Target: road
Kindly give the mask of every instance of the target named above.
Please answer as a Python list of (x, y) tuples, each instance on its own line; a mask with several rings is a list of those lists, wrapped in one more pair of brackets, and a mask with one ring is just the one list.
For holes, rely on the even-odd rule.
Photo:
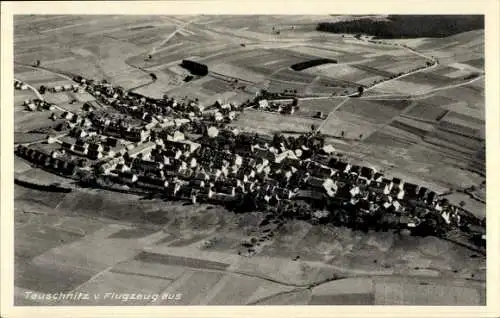
[[(43, 138), (29, 142), (23, 143), (14, 143), (17, 145), (29, 146), (31, 145), (40, 143), (48, 141), (47, 140), (47, 138), (43, 137), (45, 138)], [(55, 136), (53, 137), (58, 140), (60, 138), (68, 135), (68, 133), (66, 132), (64, 133), (59, 134)]]
[(482, 75), (465, 82), (449, 85), (432, 89), (418, 94), (406, 95), (396, 95), (388, 94), (368, 96), (362, 96), (361, 99), (368, 99), (372, 100), (388, 98), (393, 99), (423, 99), (431, 96), (429, 95), (438, 91), (450, 89), (459, 87), (470, 84), (485, 77)]
[[(369, 91), (384, 83), (396, 80), (424, 71), (437, 67), (439, 64), (437, 60), (431, 57), (425, 55), (421, 53), (414, 49), (404, 46), (397, 44), (396, 46), (402, 47), (406, 49), (410, 52), (426, 59), (433, 61), (433, 64), (429, 66), (406, 73), (388, 80), (377, 83), (369, 87), (364, 89), (364, 92)], [(352, 94), (346, 97), (342, 97), (346, 99), (338, 104), (329, 114), (322, 124), (317, 128), (316, 132), (320, 132), (322, 128), (323, 128), (327, 121), (331, 119), (336, 111), (349, 99), (354, 96), (357, 96), (357, 94)], [(389, 45), (384, 43), (378, 45)], [(332, 97), (321, 97), (324, 99)], [(316, 98), (319, 99), (321, 98)]]
[(316, 131), (318, 132), (322, 131), (321, 130), (328, 121), (333, 117), (335, 112), (344, 104), (349, 100), (349, 97), (347, 97), (334, 108), (328, 115), (326, 119), (322, 121), (322, 122), (318, 127)]
[(17, 79), (15, 77), (14, 80), (21, 82), (28, 86), (28, 88), (32, 90), (35, 94), (39, 100), (44, 100), (43, 96), (40, 93), (37, 89), (28, 83)]
[(159, 44), (152, 48), (149, 54), (151, 55), (155, 53), (157, 49), (166, 44), (172, 37), (190, 24), (194, 22), (195, 20), (199, 19), (199, 16), (196, 16), (196, 17), (186, 22), (180, 26), (174, 31), (170, 34)]
[[(17, 80), (19, 81), (25, 84), (36, 94), (38, 99), (40, 100), (44, 100), (44, 98), (42, 94), (34, 87), (28, 83), (23, 81)], [(67, 111), (67, 110), (55, 104), (53, 104), (55, 108), (63, 112)], [(16, 80), (18, 79), (14, 79)]]

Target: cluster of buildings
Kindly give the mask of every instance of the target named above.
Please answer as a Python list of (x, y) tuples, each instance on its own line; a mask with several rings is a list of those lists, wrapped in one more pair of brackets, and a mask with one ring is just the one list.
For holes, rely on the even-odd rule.
[(68, 92), (80, 92), (81, 90), (80, 86), (77, 84), (65, 84), (63, 85), (55, 85), (57, 86), (47, 88), (48, 91), (53, 93)]
[(89, 93), (95, 97), (97, 101), (107, 106), (111, 106), (120, 112), (137, 118), (147, 123), (158, 123), (164, 116), (178, 117), (181, 115), (184, 117), (195, 117), (201, 115), (201, 110), (198, 102), (193, 100), (181, 101), (174, 98), (169, 98), (165, 96), (161, 99), (154, 99), (132, 92), (127, 91), (120, 87), (114, 87), (105, 81), (101, 82), (96, 82), (89, 80), (77, 76), (74, 80), (84, 89)]
[(28, 85), (18, 80), (14, 80), (14, 88), (18, 90), (27, 90), (29, 89)]
[(31, 100), (26, 100), (23, 102), (23, 106), (25, 106), (26, 110), (33, 111), (43, 111), (47, 110), (51, 111), (55, 109), (55, 105), (44, 100), (36, 99), (29, 99)]
[(54, 173), (66, 176), (67, 177), (74, 177), (78, 170), (81, 166), (79, 162), (70, 157), (58, 155), (55, 150), (50, 150), (38, 148), (24, 146), (22, 145), (18, 145), (15, 150), (16, 155), (17, 155)]
[(261, 99), (257, 101), (254, 105), (254, 108), (262, 111), (266, 111), (279, 113), (284, 114), (294, 114), (298, 109), (298, 101), (295, 97), (291, 103), (284, 103), (276, 101), (270, 101), (266, 99)]
[[(152, 99), (113, 87), (107, 83), (97, 83), (77, 77), (78, 85), (96, 97), (99, 102), (120, 111), (124, 116), (116, 116), (96, 110), (97, 105), (84, 104), (85, 112), (81, 114), (66, 112), (62, 116), (70, 125), (70, 135), (63, 138), (48, 137), (47, 143), (52, 149), (46, 152), (19, 145), (16, 151), (18, 155), (44, 167), (72, 176), (79, 170), (91, 173), (94, 184), (108, 188), (161, 194), (169, 198), (221, 204), (235, 208), (273, 211), (278, 214), (290, 214), (295, 201), (310, 208), (302, 211), (312, 219), (359, 223), (382, 222), (411, 229), (431, 219), (447, 226), (461, 227), (468, 219), (464, 218), (460, 208), (451, 205), (432, 190), (397, 178), (390, 178), (370, 167), (354, 165), (340, 159), (331, 145), (325, 145), (323, 137), (314, 133), (293, 137), (275, 136), (271, 137), (239, 131), (222, 124), (237, 115), (239, 107), (231, 104), (216, 103), (214, 109), (203, 112), (195, 101), (180, 102), (172, 98)], [(279, 106), (283, 112), (288, 107), (293, 110), (297, 103), (293, 101), (290, 105)], [(126, 121), (127, 115), (133, 115), (137, 121)], [(259, 100), (259, 107), (265, 100)]]

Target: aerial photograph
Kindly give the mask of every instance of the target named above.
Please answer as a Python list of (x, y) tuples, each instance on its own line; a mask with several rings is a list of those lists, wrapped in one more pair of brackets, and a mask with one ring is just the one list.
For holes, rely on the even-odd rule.
[(311, 305), (486, 306), (485, 15), (157, 15), (146, 15), (74, 15), (18, 14), (13, 16), (14, 116), (14, 306)]

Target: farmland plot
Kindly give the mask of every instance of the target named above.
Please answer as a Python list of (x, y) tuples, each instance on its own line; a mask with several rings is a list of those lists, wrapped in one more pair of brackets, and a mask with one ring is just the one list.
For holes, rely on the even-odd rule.
[(358, 139), (360, 135), (367, 136), (374, 132), (378, 127), (378, 125), (368, 121), (364, 116), (360, 116), (347, 112), (336, 112), (332, 118), (328, 119), (322, 128), (320, 132), (328, 136), (340, 137), (342, 132), (344, 132), (344, 138), (349, 139)]
[(298, 116), (313, 116), (320, 112), (326, 115), (336, 107), (343, 100), (339, 98), (331, 98), (333, 99), (328, 99), (306, 100), (301, 100), (299, 103), (299, 110), (295, 114)]
[(225, 81), (218, 79), (210, 79), (210, 80), (203, 83), (202, 86), (203, 87), (216, 93), (222, 93), (233, 90), (231, 84), (226, 81)]
[(405, 115), (411, 117), (421, 120), (426, 121), (432, 122), (437, 121), (446, 113), (446, 109), (441, 107), (447, 105), (454, 103), (452, 99), (440, 96), (433, 96), (423, 100), (415, 100), (416, 106), (406, 113)]
[(476, 289), (456, 286), (436, 285), (432, 284), (426, 285), (422, 285), (413, 283), (395, 282), (377, 282), (375, 285), (375, 303), (379, 305), (450, 305), (471, 305), (479, 305), (479, 295)]
[(245, 304), (247, 300), (255, 293), (263, 281), (259, 279), (240, 276), (231, 276), (228, 275), (224, 277), (224, 281), (218, 289), (214, 288), (211, 292), (217, 293), (212, 297), (208, 303), (210, 305), (238, 305)]
[(272, 76), (271, 78), (280, 81), (288, 82), (301, 83), (309, 83), (316, 77), (313, 75), (305, 73), (289, 70), (282, 70)]
[(235, 78), (254, 83), (261, 82), (266, 78), (262, 75), (231, 64), (224, 63), (220, 63), (212, 66), (209, 71), (231, 78)]
[(418, 84), (427, 84), (431, 85), (435, 88), (442, 86), (446, 86), (455, 83), (454, 79), (444, 76), (436, 75), (430, 70), (412, 74), (404, 78), (404, 80), (410, 82)]
[(339, 111), (339, 114), (346, 112), (352, 114), (358, 115), (367, 121), (376, 124), (380, 124), (384, 123), (400, 113), (405, 108), (411, 103), (407, 101), (370, 101), (358, 99), (351, 99), (343, 105)]
[(282, 93), (286, 90), (291, 90), (297, 94), (298, 95), (303, 95), (305, 91), (305, 84), (301, 83), (281, 82), (281, 81), (272, 80), (267, 87), (267, 90), (274, 93)]
[(377, 87), (377, 91), (385, 93), (404, 95), (423, 94), (437, 87), (431, 84), (417, 83), (411, 81), (406, 78), (402, 79), (396, 79), (380, 83)]
[(164, 279), (157, 277), (151, 277), (139, 275), (119, 273), (108, 271), (106, 271), (76, 289), (75, 292), (89, 293), (90, 294), (96, 293), (101, 295), (100, 299), (97, 300), (93, 299), (83, 303), (85, 304), (98, 305), (137, 305), (157, 304), (151, 300), (153, 299), (114, 299), (110, 296), (106, 297), (107, 293), (113, 292), (117, 294), (135, 294), (139, 292), (145, 294), (160, 294), (171, 282), (171, 280)]
[(89, 280), (89, 279), (98, 272), (79, 266), (71, 266), (60, 264), (55, 264), (51, 262), (40, 264), (16, 262), (16, 269), (14, 278), (16, 286), (39, 292), (53, 293), (54, 291), (65, 292), (69, 292), (81, 284)]
[(63, 113), (57, 109), (53, 111), (35, 112), (23, 112), (19, 115), (14, 116), (14, 131), (19, 132), (28, 132), (39, 129), (46, 128), (51, 128), (56, 126), (55, 122), (50, 119), (51, 113), (54, 113), (58, 116)]
[(182, 294), (181, 300), (163, 300), (158, 303), (160, 305), (200, 305), (211, 293), (211, 291), (221, 279), (224, 279), (224, 273), (214, 272), (192, 271), (188, 271), (161, 293), (167, 294)]
[(330, 58), (334, 59), (338, 57), (343, 55), (343, 53), (336, 51), (332, 49), (322, 48), (311, 46), (294, 46), (296, 47), (291, 47), (287, 48), (289, 51), (296, 52), (300, 54), (316, 57), (323, 58)]
[(343, 81), (357, 82), (363, 79), (371, 76), (371, 74), (367, 72), (360, 70), (356, 68), (352, 65), (346, 64), (328, 64), (304, 70), (304, 72), (315, 75), (319, 75)]
[(276, 131), (295, 133), (302, 133), (310, 131), (313, 124), (317, 126), (321, 123), (321, 120), (310, 119), (267, 112), (248, 110), (241, 114), (233, 124), (235, 126), (243, 130), (259, 132), (266, 134), (272, 134)]

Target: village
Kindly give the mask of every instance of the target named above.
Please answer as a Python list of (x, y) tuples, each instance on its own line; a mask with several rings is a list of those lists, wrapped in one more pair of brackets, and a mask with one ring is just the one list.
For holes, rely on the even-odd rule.
[[(54, 173), (79, 180), (82, 184), (119, 191), (160, 195), (171, 200), (187, 200), (194, 204), (204, 202), (223, 205), (236, 211), (265, 211), (273, 214), (275, 218), (296, 218), (322, 223), (329, 223), (367, 230), (403, 229), (414, 234), (445, 236), (448, 231), (459, 230), (479, 237), (478, 244), (485, 245), (485, 234), (474, 229), (484, 226), (485, 220), (479, 220), (458, 206), (454, 206), (430, 189), (393, 177), (366, 166), (352, 165), (342, 159), (333, 146), (325, 143), (321, 135), (314, 131), (295, 137), (275, 133), (273, 137), (240, 131), (229, 124), (246, 108), (270, 109), (286, 114), (293, 113), (298, 100), (284, 105), (265, 99), (260, 95), (240, 105), (218, 101), (204, 109), (196, 100), (168, 98), (154, 99), (113, 86), (105, 81), (99, 82), (77, 76), (73, 79), (77, 84), (47, 89), (54, 92), (68, 90), (89, 92), (96, 100), (85, 103), (81, 115), (66, 111), (60, 117), (65, 121), (58, 136), (48, 135), (45, 143), (29, 145), (17, 145), (16, 154), (30, 162)], [(24, 102), (29, 111), (50, 111), (55, 106), (41, 100)], [(22, 89), (22, 83), (16, 82), (16, 89)], [(50, 118), (57, 120), (53, 113)]]

